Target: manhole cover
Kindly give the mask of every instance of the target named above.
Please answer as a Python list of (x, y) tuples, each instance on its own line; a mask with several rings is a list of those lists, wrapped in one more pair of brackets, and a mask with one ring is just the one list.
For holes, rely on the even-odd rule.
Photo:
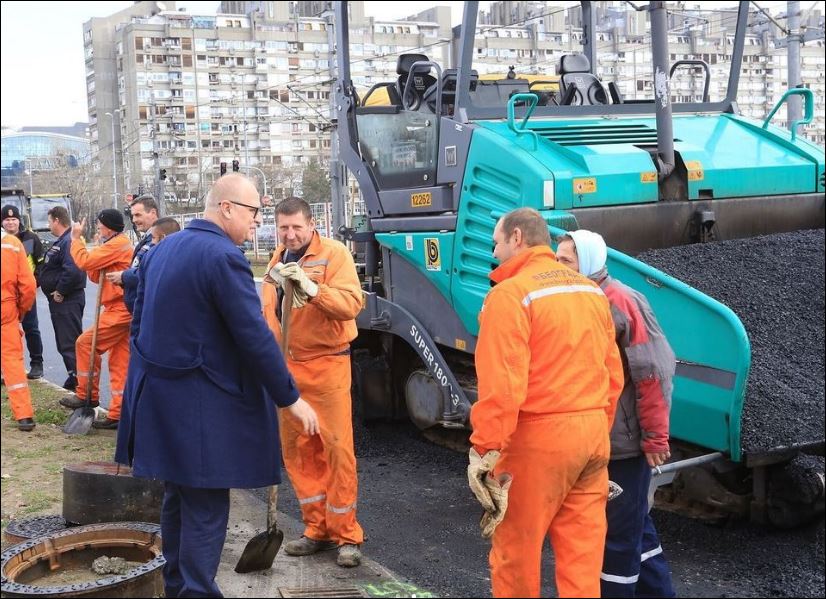
[(5, 539), (11, 543), (15, 543), (65, 530), (67, 526), (65, 519), (59, 515), (44, 515), (10, 521), (4, 532)]
[(279, 591), (284, 598), (348, 598), (367, 597), (368, 595), (362, 590), (356, 587), (325, 587), (303, 588), (288, 588), (280, 587)]

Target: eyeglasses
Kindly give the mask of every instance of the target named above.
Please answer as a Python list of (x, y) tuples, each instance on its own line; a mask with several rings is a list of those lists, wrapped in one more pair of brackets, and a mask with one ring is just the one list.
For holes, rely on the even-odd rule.
[(251, 210), (252, 210), (252, 216), (253, 220), (256, 218), (260, 210), (260, 206), (251, 206), (237, 201), (227, 200), (229, 202), (236, 205), (243, 206)]

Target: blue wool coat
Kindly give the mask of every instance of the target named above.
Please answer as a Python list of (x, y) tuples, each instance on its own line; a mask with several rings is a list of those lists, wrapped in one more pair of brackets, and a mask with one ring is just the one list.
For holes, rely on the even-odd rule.
[(144, 256), (139, 271), (139, 283), (132, 324), (132, 343), (127, 384), (117, 442), (116, 461), (132, 465), (135, 476), (164, 480), (192, 488), (254, 488), (280, 483), (280, 445), (276, 409), (294, 404), (299, 394), (273, 336), (264, 321), (250, 266), (241, 252), (217, 226), (205, 220), (193, 220), (183, 232), (170, 236)]

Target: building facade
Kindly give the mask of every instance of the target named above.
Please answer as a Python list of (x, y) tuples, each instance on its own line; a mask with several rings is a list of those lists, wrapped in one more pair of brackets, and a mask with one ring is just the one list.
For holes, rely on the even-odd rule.
[[(327, 2), (223, 2), (218, 15), (197, 15), (175, 10), (175, 2), (140, 2), (107, 18), (93, 18), (83, 26), (91, 141), (100, 158), (102, 173), (111, 175), (115, 167), (120, 192), (135, 192), (140, 185), (151, 190), (159, 177), (178, 199), (201, 198), (224, 165), (236, 163), (277, 198), (297, 188), (302, 163), (329, 157), (331, 124), (329, 103), (334, 67), (332, 16)], [(492, 2), (489, 11), (480, 15), (473, 66), (482, 73), (539, 73), (555, 74), (561, 55), (581, 51), (582, 17), (579, 9), (538, 2)], [(364, 16), (364, 2), (350, 2), (351, 69), (355, 83), (365, 90), (376, 83), (395, 80), (397, 55), (406, 52), (425, 53), (445, 68), (454, 66), (458, 46), (448, 7), (436, 7), (401, 21), (380, 21)], [(605, 82), (615, 81), (626, 98), (653, 98), (650, 45), (644, 12), (626, 11), (624, 3), (597, 2), (597, 73)], [(701, 57), (711, 68), (711, 100), (724, 97), (734, 31), (734, 12), (722, 10), (711, 12), (684, 8), (671, 14), (671, 61)], [(776, 35), (766, 27), (747, 36), (738, 104), (745, 115), (762, 119), (787, 88), (786, 50), (775, 46)], [(816, 143), (824, 144), (824, 75), (826, 64), (822, 39), (801, 47), (802, 79), (817, 96), (816, 121), (803, 132)], [(702, 94), (702, 78), (687, 72), (676, 73), (671, 87), (675, 101), (698, 100)], [(810, 11), (809, 21), (823, 20), (819, 11)], [(774, 122), (784, 125), (785, 109)]]
[(25, 181), (25, 189), (32, 193), (34, 174), (65, 168), (75, 168), (83, 164), (88, 164), (91, 159), (91, 143), (85, 135), (77, 135), (84, 132), (85, 125), (80, 123), (73, 127), (44, 128), (40, 127), (24, 127), (19, 130), (7, 129), (2, 130), (2, 152), (1, 169), (3, 187), (20, 186)]

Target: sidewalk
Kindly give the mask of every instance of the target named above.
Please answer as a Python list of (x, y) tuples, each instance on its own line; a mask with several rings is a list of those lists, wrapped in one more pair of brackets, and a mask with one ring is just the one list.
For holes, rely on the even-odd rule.
[[(272, 569), (263, 572), (244, 574), (235, 573), (234, 568), (247, 543), (256, 534), (266, 528), (266, 503), (249, 491), (232, 490), (228, 533), (217, 577), (217, 583), (226, 597), (435, 597), (431, 593), (401, 579), (394, 573), (369, 558), (370, 544), (363, 546), (366, 552), (361, 565), (355, 568), (341, 568), (336, 563), (337, 551), (326, 551), (311, 556), (299, 557), (288, 556), (282, 549), (277, 553)], [(284, 542), (300, 537), (304, 524), (279, 512), (278, 527), (284, 530)]]

